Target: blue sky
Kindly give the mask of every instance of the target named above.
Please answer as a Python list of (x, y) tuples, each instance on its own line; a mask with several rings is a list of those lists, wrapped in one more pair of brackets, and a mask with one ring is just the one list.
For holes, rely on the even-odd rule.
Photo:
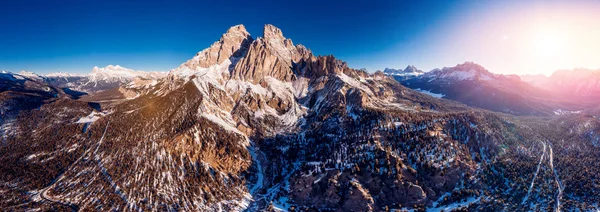
[[(571, 3), (556, 1), (456, 1), (244, 1), (92, 1), (85, 0), (71, 1), (40, 1), (22, 0), (1, 3), (0, 12), (0, 70), (18, 71), (24, 69), (40, 73), (63, 71), (78, 73), (88, 73), (94, 66), (119, 65), (137, 70), (158, 71), (167, 71), (177, 66), (214, 42), (232, 25), (244, 24), (253, 37), (262, 36), (262, 25), (269, 23), (281, 28), (285, 36), (310, 48), (315, 54), (322, 55), (332, 54), (348, 63), (352, 68), (366, 68), (371, 71), (387, 67), (402, 68), (411, 63), (424, 70), (447, 66), (452, 66), (465, 61), (474, 61), (496, 73), (537, 73), (545, 70), (527, 70), (536, 68), (558, 69), (563, 67), (536, 67), (524, 65), (528, 60), (514, 53), (520, 51), (514, 42), (508, 45), (503, 43), (513, 38), (510, 34), (531, 27), (518, 25), (527, 21), (532, 13), (542, 22), (555, 18), (556, 8), (564, 8), (564, 4), (577, 5), (571, 12), (579, 12), (586, 8), (598, 9), (598, 1)], [(572, 18), (576, 21), (589, 20), (593, 17)], [(595, 62), (576, 66), (595, 66)], [(597, 22), (586, 23), (593, 27)], [(594, 49), (587, 54), (595, 54)]]

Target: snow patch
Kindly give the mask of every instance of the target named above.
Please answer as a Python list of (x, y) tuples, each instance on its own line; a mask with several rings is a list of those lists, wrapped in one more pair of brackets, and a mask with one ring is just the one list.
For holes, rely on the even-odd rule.
[(556, 115), (560, 115), (575, 114), (579, 114), (583, 111), (572, 111), (559, 109), (552, 112)]
[(243, 133), (236, 128), (232, 126), (234, 124), (231, 124), (220, 118), (212, 114), (205, 114), (207, 113), (200, 115), (203, 117), (214, 123), (219, 125), (224, 129), (228, 131), (244, 135)]
[(108, 114), (108, 113), (92, 111), (88, 116), (84, 117), (82, 117), (77, 121), (74, 123), (92, 123), (96, 121), (100, 118)]
[(434, 93), (429, 90), (423, 90), (419, 88), (415, 89), (417, 91), (421, 92), (421, 93), (429, 95), (433, 97), (440, 98), (444, 97), (446, 95), (442, 94)]
[(340, 73), (337, 75), (340, 80), (341, 80), (352, 87), (354, 87), (364, 91), (370, 96), (374, 96), (374, 95), (370, 89), (365, 85), (359, 81), (343, 73)]
[(427, 211), (429, 212), (433, 212), (450, 211), (458, 209), (464, 207), (466, 207), (473, 203), (477, 202), (482, 198), (480, 197), (476, 197), (478, 198), (473, 197), (469, 197), (463, 202), (454, 203), (444, 206), (437, 207), (433, 208), (427, 208)]

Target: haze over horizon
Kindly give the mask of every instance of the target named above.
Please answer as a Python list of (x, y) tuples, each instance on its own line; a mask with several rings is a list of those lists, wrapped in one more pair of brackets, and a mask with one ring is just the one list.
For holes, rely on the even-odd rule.
[[(89, 2), (75, 1), (62, 4), (27, 1), (11, 2), (0, 8), (0, 18), (3, 22), (0, 32), (3, 36), (0, 40), (0, 69), (16, 72), (26, 70), (42, 74), (56, 72), (89, 73), (94, 66), (102, 67), (111, 64), (144, 71), (169, 71), (214, 42), (231, 26), (243, 23), (253, 37), (261, 37), (263, 24), (274, 24), (296, 43), (305, 45), (318, 55), (334, 55), (354, 68), (365, 68), (371, 72), (387, 68), (403, 68), (411, 64), (425, 71), (472, 61), (495, 73), (506, 74), (550, 74), (556, 70), (579, 68), (599, 69), (600, 35), (600, 1), (516, 1), (486, 2), (466, 1), (442, 2), (402, 2), (392, 1), (370, 2), (296, 2), (284, 5), (269, 1), (259, 2), (186, 2), (182, 1), (165, 3), (147, 2)], [(289, 8), (294, 8), (294, 13), (289, 12)], [(234, 3), (238, 7), (228, 7)]]

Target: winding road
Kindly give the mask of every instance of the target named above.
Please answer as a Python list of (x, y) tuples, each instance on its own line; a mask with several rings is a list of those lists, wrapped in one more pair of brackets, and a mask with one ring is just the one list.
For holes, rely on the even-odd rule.
[[(48, 186), (40, 190), (39, 194), (41, 198), (47, 201), (63, 205), (64, 206), (70, 207), (73, 211), (79, 211), (79, 207), (77, 205), (70, 202), (61, 201), (61, 200), (48, 195), (47, 193), (48, 191), (55, 183), (60, 181), (64, 177), (64, 173), (65, 173), (70, 169), (72, 165), (76, 164), (79, 161), (87, 154), (89, 150), (83, 153), (81, 157), (80, 157), (75, 161), (59, 176), (55, 182)], [(95, 154), (104, 138), (110, 123), (110, 119), (106, 125), (101, 138), (100, 139), (99, 143), (94, 152)]]
[(79, 211), (79, 207), (75, 204), (68, 202), (64, 202), (58, 199), (56, 199), (50, 196), (49, 197), (47, 193), (48, 189), (52, 186), (49, 186), (41, 190), (40, 195), (40, 197), (47, 201), (63, 205), (64, 206), (70, 207), (73, 211)]

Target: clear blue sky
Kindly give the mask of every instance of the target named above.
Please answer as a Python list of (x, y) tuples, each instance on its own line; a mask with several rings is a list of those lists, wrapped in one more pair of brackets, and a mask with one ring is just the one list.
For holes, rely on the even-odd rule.
[[(493, 72), (504, 73), (516, 73), (525, 68), (501, 65), (512, 62), (511, 49), (496, 55), (492, 54), (497, 45), (486, 47), (487, 43), (510, 39), (511, 26), (524, 21), (516, 18), (526, 18), (528, 14), (543, 10), (547, 7), (538, 1), (523, 3), (519, 1), (400, 1), (396, 0), (384, 1), (235, 1), (92, 1), (84, 0), (70, 1), (21, 0), (17, 1), (4, 1), (0, 6), (0, 70), (18, 71), (23, 69), (41, 73), (64, 71), (78, 73), (89, 73), (93, 66), (119, 65), (137, 70), (158, 71), (167, 71), (174, 68), (214, 42), (232, 25), (244, 24), (253, 37), (262, 36), (262, 25), (269, 23), (281, 28), (285, 36), (308, 47), (317, 55), (332, 54), (348, 63), (352, 68), (366, 68), (371, 71), (387, 67), (402, 68), (411, 63), (424, 70), (470, 61), (481, 63)], [(588, 1), (586, 6), (597, 5), (599, 1)]]

